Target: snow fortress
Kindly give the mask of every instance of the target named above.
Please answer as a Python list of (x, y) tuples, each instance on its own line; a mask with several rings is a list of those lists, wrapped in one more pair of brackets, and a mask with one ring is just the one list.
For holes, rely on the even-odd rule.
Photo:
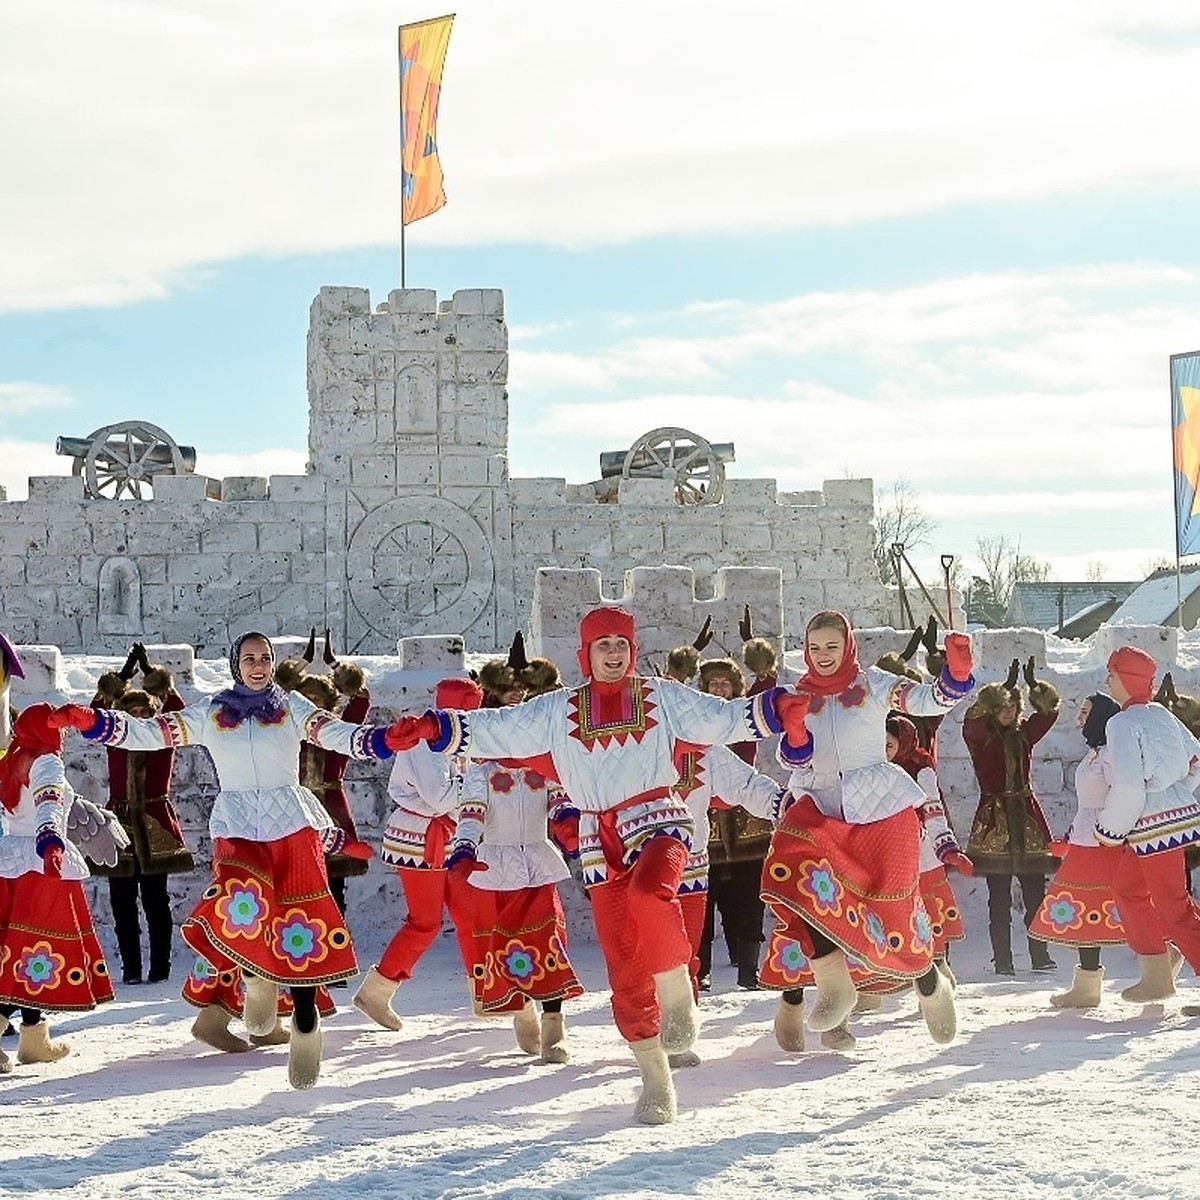
[[(346, 653), (393, 654), (401, 638), (455, 633), (480, 648), (507, 644), (514, 630), (529, 627), (534, 608), (550, 613), (561, 589), (579, 601), (579, 583), (537, 575), (540, 568), (589, 568), (585, 590), (620, 597), (647, 587), (626, 573), (670, 562), (689, 571), (695, 589), (688, 594), (681, 574), (670, 587), (682, 631), (705, 602), (719, 602), (722, 638), (733, 639), (743, 602), (755, 609), (756, 633), (798, 642), (805, 617), (821, 607), (840, 607), (859, 626), (887, 621), (887, 596), (872, 562), (872, 481), (827, 480), (819, 491), (780, 493), (774, 480), (728, 478), (719, 503), (678, 504), (669, 480), (644, 477), (621, 478), (602, 503), (596, 486), (551, 478), (511, 479), (508, 470), (508, 336), (501, 290), (461, 290), (440, 304), (433, 290), (396, 290), (374, 312), (366, 289), (325, 287), (311, 305), (308, 341), (309, 459), (307, 475), (213, 479), (187, 473), (156, 475), (149, 499), (88, 499), (80, 476), (31, 477), (28, 500), (0, 503), (0, 625), (16, 643), (56, 645), (66, 652), (122, 653), (131, 641), (192, 645), (200, 655), (218, 656), (235, 635), (252, 626), (274, 636), (329, 625)], [(682, 640), (664, 628), (667, 645)]]

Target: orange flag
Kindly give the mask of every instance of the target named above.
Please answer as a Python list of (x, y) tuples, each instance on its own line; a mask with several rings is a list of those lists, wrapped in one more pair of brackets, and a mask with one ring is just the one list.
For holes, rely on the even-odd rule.
[(402, 222), (406, 225), (439, 210), (446, 202), (436, 136), (436, 125), (443, 67), (454, 15), (441, 17), (399, 27), (401, 134)]

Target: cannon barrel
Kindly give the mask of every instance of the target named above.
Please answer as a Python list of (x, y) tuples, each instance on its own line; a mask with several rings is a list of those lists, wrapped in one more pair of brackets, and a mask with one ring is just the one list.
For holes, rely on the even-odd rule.
[[(600, 469), (602, 479), (622, 474), (628, 450), (607, 451), (600, 454)], [(719, 461), (726, 463), (735, 461), (735, 448), (733, 443), (711, 443), (711, 449)], [(655, 465), (655, 461), (647, 452), (640, 452), (631, 463), (631, 472), (636, 475), (649, 471)]]
[[(56, 437), (55, 454), (85, 459), (92, 447), (92, 439), (64, 436)], [(166, 469), (172, 466), (173, 461), (170, 447), (161, 443), (153, 446), (145, 456), (144, 461), (152, 467)], [(196, 448), (191, 446), (177, 446), (186, 473), (194, 473), (197, 456)]]

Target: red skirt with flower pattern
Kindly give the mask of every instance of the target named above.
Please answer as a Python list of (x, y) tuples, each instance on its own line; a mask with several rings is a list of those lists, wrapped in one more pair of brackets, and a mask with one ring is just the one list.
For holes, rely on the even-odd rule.
[(778, 918), (759, 979), (767, 987), (792, 989), (813, 981), (807, 963), (813, 949), (810, 928), (816, 929), (845, 951), (865, 990), (892, 990), (928, 972), (933, 960), (933, 933), (920, 890), (917, 813), (910, 808), (870, 824), (851, 824), (822, 814), (810, 796), (801, 796), (788, 807), (774, 836), (763, 871), (761, 896)]
[(1095, 946), (1124, 943), (1126, 938), (1115, 896), (1109, 883), (1125, 850), (1123, 846), (1084, 846), (1071, 844), (1047, 888), (1044, 900), (1029, 927), (1030, 937), (1071, 946)]
[(574, 998), (584, 993), (568, 958), (566, 923), (556, 884), (505, 891), (474, 889), (475, 941), (479, 957), (471, 969), (473, 996), (485, 1012), (497, 1013), (521, 1009), (527, 998), (542, 1001)]
[(115, 997), (107, 967), (93, 924), (81, 881), (67, 880), (32, 871), (15, 878), (0, 878), (0, 1003), (51, 1011), (86, 1011)]
[(946, 869), (940, 865), (920, 873), (920, 891), (932, 929), (935, 957), (943, 957), (946, 953), (950, 942), (964, 939), (966, 935), (960, 908), (948, 880)]
[[(196, 956), (182, 989), (182, 998), (197, 1008), (217, 1005), (234, 1017), (241, 1018), (244, 1008), (245, 993), (242, 972), (236, 967), (219, 971), (203, 957)], [(330, 994), (324, 986), (319, 986), (316, 991), (315, 1004), (322, 1018), (332, 1016), (337, 1010)], [(281, 1017), (289, 1016), (295, 1008), (290, 992), (285, 988), (280, 988), (276, 1012)]]
[(307, 828), (270, 842), (217, 838), (214, 844), (214, 880), (180, 930), (185, 942), (220, 973), (238, 966), (285, 986), (329, 984), (355, 975), (358, 969), (349, 931), (329, 891), (323, 852), (316, 831)]

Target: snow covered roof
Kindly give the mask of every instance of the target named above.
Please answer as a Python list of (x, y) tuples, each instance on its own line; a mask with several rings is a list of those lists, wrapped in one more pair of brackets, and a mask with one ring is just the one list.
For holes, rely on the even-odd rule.
[(1014, 585), (1008, 613), (1008, 622), (1014, 626), (1023, 626), (1049, 631), (1059, 630), (1060, 622), (1065, 626), (1086, 611), (1113, 600), (1124, 601), (1141, 585), (1136, 581), (1115, 582), (1105, 581), (1082, 582), (1019, 582)]
[(1137, 625), (1167, 624), (1172, 618), (1180, 604), (1180, 589), (1184, 603), (1200, 588), (1200, 569), (1193, 569), (1183, 571), (1177, 586), (1176, 575), (1173, 571), (1154, 576), (1140, 584), (1135, 590), (1110, 617), (1107, 623), (1113, 625), (1125, 623)]

